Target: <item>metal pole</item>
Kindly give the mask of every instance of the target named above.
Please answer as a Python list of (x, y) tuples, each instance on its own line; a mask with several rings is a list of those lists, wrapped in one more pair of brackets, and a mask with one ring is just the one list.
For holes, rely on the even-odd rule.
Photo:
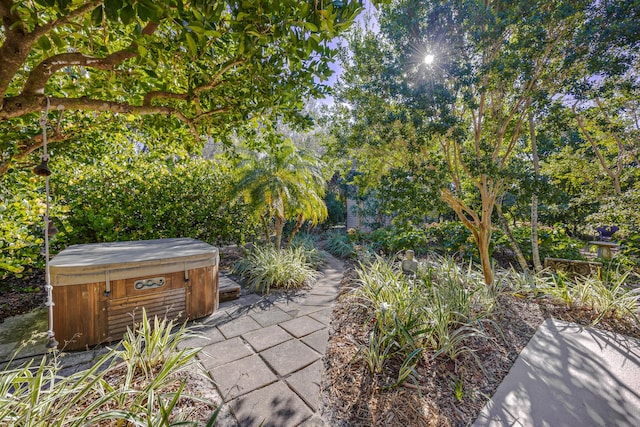
[[(47, 294), (47, 300), (45, 304), (48, 308), (49, 322), (48, 320), (49, 329), (47, 332), (47, 342), (46, 347), (49, 349), (57, 349), (58, 343), (55, 339), (55, 335), (53, 329), (53, 307), (54, 305), (52, 293), (52, 287), (50, 277), (50, 268), (49, 263), (50, 259), (49, 244), (49, 233), (51, 221), (50, 216), (50, 185), (49, 173), (45, 178), (45, 204), (46, 208), (44, 220), (45, 224), (45, 277), (46, 283), (45, 287)], [(43, 135), (43, 151), (42, 162), (48, 162), (49, 158), (47, 150), (47, 134), (46, 132), (48, 115), (50, 104), (49, 98), (47, 98), (47, 104), (45, 112), (41, 117), (40, 123), (42, 127)]]

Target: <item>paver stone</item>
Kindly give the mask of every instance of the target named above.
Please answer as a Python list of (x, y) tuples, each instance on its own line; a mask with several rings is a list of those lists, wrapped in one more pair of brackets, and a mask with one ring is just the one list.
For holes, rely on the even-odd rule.
[(273, 373), (261, 359), (257, 354), (213, 369), (211, 374), (225, 401), (229, 400), (257, 389), (277, 381), (277, 377)]

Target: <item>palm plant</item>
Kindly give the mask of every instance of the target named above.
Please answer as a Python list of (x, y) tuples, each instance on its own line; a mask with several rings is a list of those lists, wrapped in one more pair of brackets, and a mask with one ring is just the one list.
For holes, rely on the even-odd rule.
[(314, 224), (327, 218), (327, 209), (323, 199), (326, 183), (322, 169), (322, 163), (312, 154), (306, 151), (297, 149), (289, 140), (271, 152), (251, 152), (240, 165), (239, 170), (240, 179), (232, 191), (233, 197), (242, 196), (251, 209), (259, 216), (263, 225), (266, 241), (270, 241), (272, 222), (275, 233), (274, 247), (281, 248), (284, 225), (287, 220), (292, 219), (297, 221), (287, 243), (289, 247), (293, 238), (306, 220), (311, 220)]

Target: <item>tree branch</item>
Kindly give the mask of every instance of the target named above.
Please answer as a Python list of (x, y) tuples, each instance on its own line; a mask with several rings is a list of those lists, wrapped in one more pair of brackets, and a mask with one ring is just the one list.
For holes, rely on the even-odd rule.
[(182, 94), (163, 91), (153, 91), (148, 93), (144, 97), (143, 102), (143, 106), (152, 106), (152, 100), (158, 98), (175, 99), (177, 100), (188, 101), (188, 94)]
[(0, 15), (3, 21), (5, 37), (4, 43), (0, 47), (0, 58), (3, 62), (3, 66), (0, 74), (0, 99), (4, 98), (7, 89), (14, 76), (23, 65), (32, 49), (33, 45), (39, 38), (58, 26), (69, 22), (101, 4), (103, 0), (96, 0), (86, 3), (62, 17), (46, 24), (41, 26), (36, 26), (32, 32), (28, 33), (23, 23), (13, 9), (14, 5), (11, 0), (0, 0)]
[[(189, 120), (184, 115), (172, 107), (160, 106), (138, 106), (125, 103), (95, 99), (85, 97), (77, 98), (65, 98), (49, 97), (50, 104), (56, 108), (63, 108), (67, 110), (94, 111), (121, 113), (131, 113), (143, 115), (154, 114), (161, 114), (174, 115), (189, 123)], [(26, 114), (41, 111), (46, 107), (47, 99), (44, 95), (27, 96), (19, 95), (21, 96), (5, 98), (5, 109), (0, 112), (0, 120), (8, 120), (22, 116)]]
[[(0, 163), (0, 176), (4, 175), (8, 170), (11, 164), (17, 160), (25, 158), (43, 146), (43, 136), (40, 134), (33, 137), (25, 143), (27, 148), (22, 149), (17, 153), (6, 160)], [(65, 141), (70, 136), (65, 136), (58, 132), (54, 132), (54, 135), (48, 136), (47, 140), (48, 144)]]
[[(90, 68), (105, 70), (112, 70), (117, 65), (126, 60), (137, 56), (137, 43), (133, 42), (126, 48), (115, 52), (102, 58), (98, 58), (76, 52), (64, 53), (52, 56), (42, 61), (31, 71), (22, 91), (23, 95), (43, 94), (45, 85), (54, 73), (65, 67), (72, 66), (82, 66)], [(142, 32), (143, 35), (150, 35), (157, 29), (158, 24), (151, 22), (145, 26)]]
[(200, 95), (203, 91), (212, 89), (219, 85), (220, 83), (219, 79), (228, 71), (232, 68), (242, 64), (246, 61), (242, 60), (237, 60), (231, 62), (226, 65), (213, 76), (208, 84), (197, 87), (194, 91), (195, 95)]
[(66, 15), (60, 18), (41, 26), (36, 26), (32, 32), (33, 37), (36, 40), (43, 35), (55, 28), (70, 22), (74, 19), (78, 17), (95, 8), (104, 2), (104, 0), (93, 0), (85, 3), (77, 8), (78, 9), (73, 10)]
[(586, 128), (582, 119), (580, 115), (576, 112), (574, 106), (574, 112), (576, 120), (580, 129), (585, 136), (589, 142), (594, 151), (599, 162), (606, 173), (612, 180), (616, 194), (620, 194), (619, 181), (619, 174), (613, 173), (608, 166), (604, 157), (601, 151), (597, 146), (596, 142), (591, 134)]

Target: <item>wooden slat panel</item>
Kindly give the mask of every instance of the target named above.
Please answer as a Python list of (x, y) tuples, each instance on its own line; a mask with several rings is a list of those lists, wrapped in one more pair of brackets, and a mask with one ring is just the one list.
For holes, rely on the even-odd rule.
[(189, 304), (189, 318), (195, 319), (210, 315), (217, 307), (218, 303), (218, 273), (217, 266), (210, 266), (212, 267), (201, 268), (193, 270), (189, 270), (190, 284), (191, 292)]
[(140, 321), (142, 308), (144, 307), (148, 318), (152, 319), (156, 315), (161, 318), (165, 317), (170, 320), (178, 318), (184, 318), (186, 315), (186, 288), (181, 288), (159, 292), (157, 288), (155, 293), (147, 293), (143, 295), (108, 301), (107, 315), (108, 331), (109, 339), (114, 340), (121, 339), (128, 326), (133, 327), (135, 321)]
[(102, 339), (101, 334), (103, 327), (101, 312), (99, 308), (99, 295), (100, 283), (89, 283), (84, 285), (66, 286), (53, 286), (53, 295), (54, 306), (53, 315), (53, 326), (55, 335), (60, 344), (59, 348), (68, 350), (83, 349), (88, 345), (99, 343)]

